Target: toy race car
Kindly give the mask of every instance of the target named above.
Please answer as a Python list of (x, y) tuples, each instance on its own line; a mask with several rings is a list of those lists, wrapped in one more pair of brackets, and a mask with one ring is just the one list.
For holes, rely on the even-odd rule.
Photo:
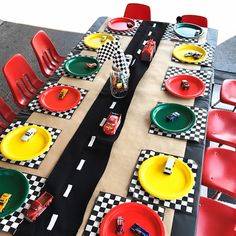
[(120, 216), (119, 216), (116, 221), (116, 233), (117, 235), (121, 235), (125, 233), (124, 228), (124, 218)]
[(135, 234), (133, 235), (142, 236), (149, 236), (149, 233), (147, 231), (137, 224), (135, 224), (129, 229)]
[(172, 172), (173, 167), (175, 163), (175, 158), (171, 156), (169, 156), (166, 162), (163, 173), (170, 175)]
[(196, 60), (201, 58), (203, 55), (202, 53), (195, 51), (189, 51), (185, 53), (184, 56), (185, 57), (192, 57)]
[(176, 112), (174, 112), (166, 116), (166, 120), (168, 121), (172, 121), (171, 122), (177, 119), (178, 117), (179, 119), (180, 113)]
[(1, 214), (4, 210), (4, 209), (6, 206), (9, 200), (12, 195), (13, 194), (5, 193), (0, 197), (0, 212)]
[(29, 141), (29, 140), (37, 131), (35, 128), (31, 128), (27, 130), (25, 134), (21, 137), (21, 140), (25, 142)]
[(28, 209), (23, 212), (26, 219), (31, 222), (35, 221), (37, 217), (41, 215), (41, 214), (49, 205), (52, 201), (53, 200), (53, 196), (49, 193), (48, 192), (44, 192), (39, 198), (32, 202), (32, 203), (29, 209)]
[(144, 61), (149, 61), (149, 63), (152, 59), (155, 53), (156, 49), (156, 41), (155, 41), (152, 39), (151, 39), (147, 41), (142, 51), (141, 56), (141, 60)]
[(182, 80), (181, 83), (181, 88), (184, 90), (189, 90), (190, 86), (187, 80)]
[(108, 135), (115, 135), (116, 131), (120, 124), (121, 120), (121, 115), (116, 113), (111, 112), (108, 117), (105, 124), (104, 124), (103, 128), (103, 132)]

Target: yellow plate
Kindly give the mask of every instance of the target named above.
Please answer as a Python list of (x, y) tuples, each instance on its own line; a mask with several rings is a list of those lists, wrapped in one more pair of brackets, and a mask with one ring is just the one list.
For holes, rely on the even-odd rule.
[[(49, 149), (49, 147), (52, 141), (52, 138), (50, 134), (47, 130), (42, 127), (36, 126), (37, 125), (32, 125), (30, 126), (23, 126), (15, 129), (10, 132), (6, 135), (4, 137), (1, 143), (1, 153), (7, 158), (11, 160), (17, 161), (21, 161), (30, 160), (42, 154)], [(38, 131), (26, 142), (21, 140), (21, 138), (27, 130), (31, 129), (29, 128), (34, 128)]]
[(172, 174), (168, 175), (163, 173), (164, 167), (169, 156), (161, 154), (160, 155), (152, 157), (146, 160), (142, 163), (138, 172), (138, 176), (140, 183), (144, 190), (153, 196), (162, 199), (168, 200), (177, 199), (182, 197), (189, 193), (192, 188), (194, 184), (194, 177), (192, 172), (188, 165), (182, 161), (176, 158), (174, 166), (172, 170)]
[[(86, 37), (85, 36), (84, 43), (85, 45), (90, 48), (96, 49), (103, 45), (104, 44), (109, 41), (113, 41), (114, 39), (114, 37), (112, 35), (104, 33), (93, 33), (95, 34), (91, 34)], [(105, 41), (102, 41), (102, 37), (104, 36), (107, 37)]]
[[(201, 47), (194, 45), (189, 44), (185, 44), (183, 45), (177, 46), (173, 51), (173, 56), (179, 60), (183, 62), (192, 63), (198, 63), (204, 61), (207, 57), (207, 53), (205, 49)], [(198, 59), (194, 59), (193, 57), (185, 57), (184, 54), (190, 51), (195, 51), (203, 54), (203, 56), (202, 57)]]

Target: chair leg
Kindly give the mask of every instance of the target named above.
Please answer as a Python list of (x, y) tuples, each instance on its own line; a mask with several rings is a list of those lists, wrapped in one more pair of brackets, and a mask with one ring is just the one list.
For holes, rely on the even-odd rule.
[(219, 143), (218, 146), (218, 147), (222, 147), (224, 145)]
[(220, 101), (219, 99), (216, 103), (211, 106), (212, 108), (216, 108), (216, 105), (220, 103)]
[(234, 107), (232, 111), (234, 112), (236, 109), (236, 107)]
[(215, 200), (219, 200), (219, 199), (222, 194), (222, 192), (216, 191), (212, 197), (211, 198)]

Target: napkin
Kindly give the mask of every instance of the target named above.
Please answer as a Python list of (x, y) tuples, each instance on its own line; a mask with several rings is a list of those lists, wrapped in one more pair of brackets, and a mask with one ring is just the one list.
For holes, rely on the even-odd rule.
[(124, 74), (129, 75), (129, 65), (128, 65), (126, 57), (123, 50), (119, 47), (114, 54), (113, 59), (113, 66), (114, 66), (119, 69), (118, 70), (123, 72)]

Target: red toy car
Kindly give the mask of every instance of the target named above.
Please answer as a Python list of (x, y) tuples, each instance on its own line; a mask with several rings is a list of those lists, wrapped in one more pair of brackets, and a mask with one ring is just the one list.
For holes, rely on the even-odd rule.
[(53, 200), (53, 196), (49, 193), (48, 192), (44, 192), (39, 198), (32, 202), (32, 203), (29, 209), (25, 210), (24, 213), (25, 218), (29, 221), (32, 222), (47, 208), (52, 201)]
[(149, 63), (152, 59), (156, 50), (156, 41), (155, 41), (152, 39), (151, 39), (147, 41), (142, 51), (141, 56), (141, 60), (144, 61), (149, 61)]
[(115, 135), (117, 129), (121, 121), (121, 115), (116, 113), (111, 112), (108, 117), (105, 124), (104, 124), (103, 128), (103, 132), (108, 135)]

